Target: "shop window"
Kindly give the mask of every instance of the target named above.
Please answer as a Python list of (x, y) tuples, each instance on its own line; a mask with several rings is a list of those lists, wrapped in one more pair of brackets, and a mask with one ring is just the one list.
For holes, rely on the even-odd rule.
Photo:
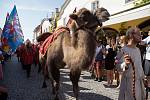
[(125, 0), (125, 3), (129, 3), (130, 2), (135, 0)]
[(94, 11), (98, 8), (99, 8), (99, 1), (97, 0), (91, 3), (91, 10)]

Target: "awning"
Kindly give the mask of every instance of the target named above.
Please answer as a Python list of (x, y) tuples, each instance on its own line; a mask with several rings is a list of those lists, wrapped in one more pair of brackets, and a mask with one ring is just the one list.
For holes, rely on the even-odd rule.
[[(147, 19), (150, 19), (150, 5), (146, 5), (146, 6), (141, 7), (131, 10), (118, 14), (114, 15), (109, 18), (111, 19), (103, 23), (104, 26), (114, 26), (112, 27), (110, 28), (114, 28), (115, 27), (116, 30), (116, 25), (119, 26), (116, 24), (119, 24), (123, 22), (126, 22), (128, 26), (132, 26), (134, 23), (134, 26), (138, 24), (136, 23), (140, 24), (140, 22), (143, 23), (141, 22)], [(132, 21), (132, 23), (128, 23), (131, 22)], [(118, 31), (118, 28), (117, 29)]]
[[(116, 29), (117, 31), (120, 31), (120, 29), (121, 27), (124, 26), (124, 28), (126, 28), (126, 29), (130, 27), (138, 26), (139, 28), (143, 28), (145, 25), (149, 25), (150, 28), (150, 23), (144, 21), (149, 21), (150, 20), (150, 16), (149, 17), (140, 18), (135, 20), (130, 20), (130, 21), (122, 22), (122, 23), (116, 23), (117, 24), (107, 25), (106, 27), (110, 27), (110, 28)], [(144, 22), (148, 24), (144, 24), (144, 26), (140, 24), (144, 23)], [(140, 26), (140, 27), (139, 27)]]

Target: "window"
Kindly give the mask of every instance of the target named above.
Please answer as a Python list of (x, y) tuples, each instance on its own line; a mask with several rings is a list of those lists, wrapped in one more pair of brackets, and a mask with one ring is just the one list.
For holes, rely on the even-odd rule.
[(129, 3), (130, 2), (135, 0), (125, 0), (125, 3)]
[(92, 2), (91, 5), (91, 10), (93, 11), (97, 9), (98, 7), (99, 9), (99, 1), (95, 0), (97, 1)]

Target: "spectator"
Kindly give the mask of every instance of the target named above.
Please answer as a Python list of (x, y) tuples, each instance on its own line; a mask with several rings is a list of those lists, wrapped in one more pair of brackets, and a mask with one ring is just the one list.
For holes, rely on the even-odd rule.
[(143, 58), (143, 62), (144, 64), (143, 63), (144, 72), (146, 76), (146, 81), (147, 81), (145, 85), (146, 89), (146, 98), (148, 98), (148, 91), (150, 91), (150, 29), (148, 32), (148, 37), (147, 37), (141, 41), (141, 44), (146, 46), (145, 54)]
[(102, 41), (99, 41), (97, 44), (95, 57), (94, 62), (94, 67), (95, 77), (95, 81), (101, 82), (102, 80), (102, 65), (103, 57), (104, 47), (102, 43)]
[(115, 77), (113, 77), (115, 65), (114, 65), (116, 53), (115, 52), (115, 39), (111, 39), (109, 45), (106, 46), (107, 51), (106, 54), (105, 63), (105, 67), (107, 71), (107, 81), (108, 85), (107, 83), (108, 86), (112, 85), (113, 81), (113, 78)]
[(120, 84), (122, 75), (121, 66), (120, 68), (120, 63), (123, 62), (122, 51), (121, 50), (126, 44), (126, 42), (125, 35), (121, 35), (123, 36), (120, 36), (119, 43), (117, 46), (118, 50), (117, 48), (117, 53), (115, 61), (116, 68), (117, 72), (116, 73), (117, 85), (118, 87), (116, 88), (120, 88)]
[(150, 76), (150, 30), (148, 33), (149, 36), (147, 38), (143, 39), (141, 43), (142, 45), (146, 45), (146, 53), (145, 58), (144, 71), (146, 76)]
[(32, 63), (33, 64), (34, 50), (33, 51), (32, 45), (30, 41), (31, 40), (26, 40), (25, 47), (24, 55), (23, 62), (25, 67), (27, 71), (27, 78), (31, 77), (30, 76), (31, 68)]

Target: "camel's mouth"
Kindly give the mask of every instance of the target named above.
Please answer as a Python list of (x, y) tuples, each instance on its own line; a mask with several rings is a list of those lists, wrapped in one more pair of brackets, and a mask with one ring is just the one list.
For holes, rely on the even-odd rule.
[(109, 18), (108, 16), (104, 16), (104, 18), (102, 18), (102, 22), (104, 22), (110, 19)]
[(110, 15), (108, 15), (110, 14), (106, 12), (106, 13), (102, 15), (100, 19), (101, 19), (101, 22), (105, 22), (105, 21), (109, 20)]

